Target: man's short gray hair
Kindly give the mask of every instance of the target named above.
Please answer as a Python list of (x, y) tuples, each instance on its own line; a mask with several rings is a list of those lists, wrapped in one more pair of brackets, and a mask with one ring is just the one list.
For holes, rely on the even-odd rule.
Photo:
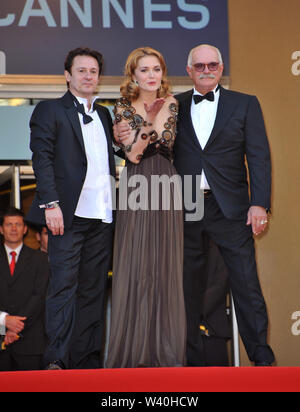
[(216, 51), (217, 55), (218, 55), (219, 63), (222, 64), (223, 64), (223, 62), (222, 55), (220, 51), (217, 47), (207, 44), (202, 44), (192, 49), (189, 54), (188, 59), (187, 65), (191, 68), (192, 67), (193, 59), (193, 55), (195, 51), (202, 47), (208, 47)]

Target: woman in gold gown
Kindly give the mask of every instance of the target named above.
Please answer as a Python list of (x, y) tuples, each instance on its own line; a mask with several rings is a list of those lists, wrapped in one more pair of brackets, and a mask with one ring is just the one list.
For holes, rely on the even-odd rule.
[(166, 77), (166, 65), (162, 55), (155, 50), (147, 47), (134, 50), (129, 56), (125, 68), (125, 79), (121, 89), (121, 97), (115, 104), (115, 122), (128, 122), (131, 131), (129, 136), (119, 144), (124, 151), (127, 161), (120, 180), (119, 193), (119, 206), (117, 215), (113, 267), (112, 312), (107, 368), (166, 367), (184, 366), (186, 346), (186, 322), (183, 289), (183, 219), (180, 182), (172, 163), (174, 141), (176, 136), (177, 102), (170, 92), (169, 83)]

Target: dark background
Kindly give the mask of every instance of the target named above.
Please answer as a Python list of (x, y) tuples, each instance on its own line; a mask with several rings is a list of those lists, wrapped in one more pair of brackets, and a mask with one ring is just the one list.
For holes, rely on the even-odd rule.
[[(0, 50), (6, 53), (6, 74), (62, 74), (64, 69), (63, 62), (68, 51), (79, 46), (87, 46), (100, 51), (104, 56), (105, 61), (104, 76), (118, 76), (123, 74), (123, 69), (127, 56), (133, 49), (143, 46), (150, 46), (156, 48), (165, 56), (170, 76), (186, 76), (185, 70), (188, 52), (192, 48), (202, 43), (208, 43), (217, 46), (222, 52), (226, 69), (225, 75), (229, 75), (228, 15), (227, 6), (227, 0), (113, 0), (43, 0), (49, 10), (56, 27), (49, 27), (44, 16), (30, 16), (25, 27), (20, 27), (20, 21), (25, 8), (32, 10), (42, 10), (43, 3), (36, 0), (13, 0), (5, 1), (1, 0), (0, 9)], [(172, 21), (172, 29), (165, 29), (145, 28), (144, 5), (148, 1), (152, 6), (159, 5), (171, 5), (171, 11), (157, 12), (152, 12), (152, 20), (156, 22)], [(202, 15), (198, 12), (183, 11), (179, 7), (180, 3), (185, 9), (189, 7), (204, 6), (210, 11), (210, 21), (204, 29), (188, 29), (181, 27), (178, 21), (178, 17), (185, 17), (188, 22), (198, 22), (202, 20)], [(133, 14), (134, 28), (126, 28), (112, 5), (118, 5), (126, 12), (126, 5), (132, 2), (133, 8)], [(87, 4), (91, 4), (92, 27), (85, 28), (73, 9), (72, 5), (83, 12)], [(103, 28), (103, 8), (108, 5), (112, 22), (110, 28)], [(62, 27), (61, 6), (66, 3), (68, 8), (68, 27)], [(3, 26), (5, 20), (9, 14), (15, 15), (13, 23), (8, 26)]]

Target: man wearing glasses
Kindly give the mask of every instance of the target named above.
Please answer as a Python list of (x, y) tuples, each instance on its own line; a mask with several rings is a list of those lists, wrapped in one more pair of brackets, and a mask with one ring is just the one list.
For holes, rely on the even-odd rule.
[[(180, 101), (178, 124), (178, 132), (174, 148), (175, 154), (174, 166), (182, 177), (189, 175), (194, 179), (192, 187), (194, 198), (199, 191), (196, 187), (196, 176), (200, 176), (200, 187), (204, 193), (204, 218), (199, 221), (185, 221), (185, 247), (184, 282), (188, 324), (188, 360), (190, 364), (197, 364), (195, 353), (196, 342), (193, 337), (201, 319), (199, 295), (206, 286), (205, 271), (206, 257), (203, 233), (208, 234), (219, 247), (230, 275), (230, 284), (235, 304), (240, 333), (250, 359), (257, 366), (270, 366), (274, 361), (274, 355), (267, 343), (268, 319), (266, 307), (257, 274), (253, 234), (257, 236), (265, 230), (268, 222), (267, 213), (270, 208), (271, 186), (271, 167), (269, 146), (260, 105), (256, 97), (227, 90), (219, 86), (224, 67), (220, 51), (213, 46), (201, 45), (192, 50), (189, 55), (187, 71), (194, 84), (194, 89), (175, 97)], [(247, 160), (250, 188), (248, 183), (245, 159)]]

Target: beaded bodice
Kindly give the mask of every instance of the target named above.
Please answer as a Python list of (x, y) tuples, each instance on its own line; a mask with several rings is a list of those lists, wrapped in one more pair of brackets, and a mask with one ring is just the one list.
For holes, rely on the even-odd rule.
[(178, 107), (176, 103), (171, 103), (168, 108), (169, 116), (167, 116), (158, 123), (157, 122), (158, 128), (152, 130), (147, 134), (141, 133), (142, 127), (147, 125), (142, 116), (136, 113), (136, 109), (132, 106), (130, 101), (124, 97), (116, 101), (114, 110), (115, 122), (118, 123), (124, 120), (128, 122), (131, 129), (136, 131), (134, 139), (132, 143), (128, 145), (120, 144), (119, 145), (125, 153), (131, 153), (134, 144), (140, 139), (146, 140), (149, 139), (149, 143), (144, 149), (143, 153), (138, 154), (136, 158), (140, 161), (141, 159), (160, 153), (169, 159), (173, 159), (173, 150), (176, 134), (176, 125), (178, 113)]

